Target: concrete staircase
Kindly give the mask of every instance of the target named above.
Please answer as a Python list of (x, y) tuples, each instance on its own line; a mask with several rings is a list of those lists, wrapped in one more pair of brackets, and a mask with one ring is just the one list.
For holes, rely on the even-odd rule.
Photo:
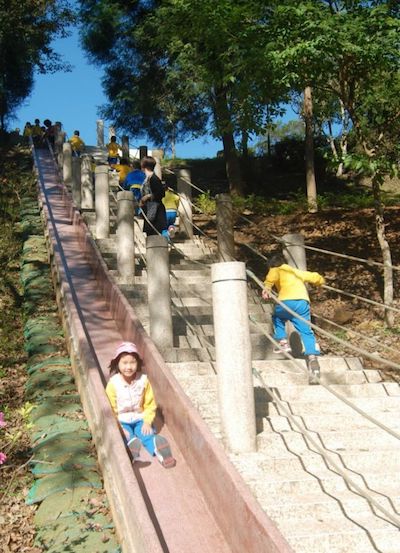
[[(258, 449), (256, 453), (228, 455), (264, 509), (277, 524), (297, 553), (400, 553), (400, 529), (390, 522), (363, 497), (352, 490), (326, 459), (319, 454), (277, 404), (273, 403), (267, 392), (255, 377), (254, 382), (256, 404)], [(393, 514), (400, 513), (400, 441), (364, 418), (321, 386), (309, 386), (304, 361), (299, 360), (305, 372), (272, 354), (270, 343), (255, 325), (251, 324), (251, 336), (253, 347), (253, 367), (258, 370), (267, 384), (285, 403), (294, 419), (300, 422), (340, 465), (345, 473), (360, 485), (372, 497)], [(171, 370), (218, 440), (224, 441), (218, 409), (212, 312), (210, 269), (207, 265), (215, 260), (215, 251), (198, 237), (191, 241), (175, 240), (178, 251), (171, 249), (171, 290), (173, 307), (174, 346), (162, 352)], [(400, 386), (394, 383), (383, 383), (379, 371), (364, 370), (358, 359), (327, 358), (321, 357), (321, 381), (349, 398), (356, 405), (392, 428), (400, 431)], [(145, 254), (145, 238), (136, 226), (136, 275), (134, 286), (119, 285), (148, 331), (149, 327), (145, 265), (141, 256)], [(269, 305), (261, 304), (258, 292), (248, 289), (249, 311), (270, 331)], [(97, 241), (110, 270), (118, 282), (115, 240), (112, 234), (109, 239)], [(93, 214), (84, 214), (90, 227), (94, 224)]]

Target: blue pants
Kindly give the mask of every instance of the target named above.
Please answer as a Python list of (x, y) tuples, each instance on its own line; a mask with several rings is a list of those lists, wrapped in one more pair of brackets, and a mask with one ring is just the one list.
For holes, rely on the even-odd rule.
[(154, 455), (155, 451), (154, 446), (154, 434), (146, 435), (142, 434), (143, 420), (139, 420), (131, 423), (120, 422), (122, 428), (129, 434), (129, 438), (125, 441), (130, 441), (134, 437), (138, 438), (150, 454)]
[[(314, 334), (310, 326), (286, 310), (280, 305), (276, 305), (272, 318), (275, 332), (274, 338), (279, 341), (287, 337), (285, 326), (286, 321), (291, 321), (300, 336), (303, 343), (305, 355), (319, 355), (320, 353), (316, 348), (316, 343)], [(304, 300), (284, 300), (282, 303), (286, 305), (297, 314), (308, 321), (310, 321), (310, 306), (308, 301)]]
[(168, 227), (172, 225), (173, 227), (175, 224), (175, 223), (177, 215), (177, 211), (175, 210), (167, 209), (166, 212), (167, 221), (167, 225)]

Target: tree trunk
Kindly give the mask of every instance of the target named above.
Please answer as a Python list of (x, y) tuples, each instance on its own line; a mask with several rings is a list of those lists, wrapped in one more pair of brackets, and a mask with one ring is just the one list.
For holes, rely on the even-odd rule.
[[(383, 208), (381, 198), (381, 192), (380, 185), (377, 178), (374, 177), (372, 181), (372, 185), (375, 207), (375, 220), (377, 237), (381, 249), (384, 266), (384, 293), (383, 300), (386, 305), (391, 306), (393, 302), (393, 273), (391, 252), (389, 244), (386, 238)], [(388, 327), (393, 327), (394, 323), (394, 311), (386, 309), (385, 312), (385, 322)]]
[(242, 179), (240, 166), (233, 136), (233, 133), (223, 133), (222, 138), (227, 177), (228, 179), (230, 191), (239, 195), (244, 195), (244, 183)]
[(175, 159), (176, 157), (176, 140), (175, 125), (172, 130), (171, 141), (171, 155), (172, 159)]
[(313, 120), (313, 114), (312, 91), (311, 86), (306, 86), (304, 93), (304, 109), (305, 131), (305, 154), (306, 176), (306, 182), (308, 206), (308, 211), (315, 214), (318, 210), (317, 203), (317, 197), (315, 173), (314, 160)]
[(344, 163), (343, 161), (347, 154), (347, 147), (348, 127), (349, 123), (348, 119), (348, 115), (346, 111), (343, 103), (341, 99), (339, 99), (341, 107), (342, 132), (341, 135), (340, 142), (341, 160), (338, 167), (336, 175), (338, 177), (342, 176), (344, 172)]
[(336, 162), (340, 160), (338, 155), (336, 146), (335, 141), (333, 136), (332, 125), (330, 121), (327, 122), (329, 132), (328, 141), (330, 147), (332, 152), (333, 157)]
[(230, 191), (239, 195), (244, 195), (245, 188), (241, 173), (240, 165), (234, 140), (231, 116), (229, 110), (226, 90), (223, 88), (216, 89), (215, 108), (215, 117), (216, 127), (219, 131), (223, 143), (223, 147), (226, 170)]

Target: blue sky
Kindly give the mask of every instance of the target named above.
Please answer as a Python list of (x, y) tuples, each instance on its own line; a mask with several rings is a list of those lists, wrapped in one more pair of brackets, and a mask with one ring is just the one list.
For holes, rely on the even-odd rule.
[[(14, 125), (22, 130), (27, 120), (33, 123), (35, 118), (39, 118), (41, 122), (47, 118), (53, 121), (60, 120), (69, 137), (75, 129), (79, 129), (82, 138), (89, 145), (95, 144), (96, 138), (96, 121), (99, 117), (98, 111), (100, 106), (107, 102), (101, 86), (102, 73), (99, 68), (89, 63), (79, 43), (78, 31), (74, 29), (70, 37), (63, 39), (59, 39), (54, 42), (54, 49), (63, 56), (65, 60), (73, 66), (72, 72), (66, 73), (59, 72), (54, 74), (36, 75), (35, 84), (32, 94), (18, 111)], [(222, 149), (222, 143), (209, 138), (201, 138), (184, 143), (177, 143), (177, 157), (214, 157), (217, 151)], [(137, 139), (131, 139), (131, 147), (138, 146)]]

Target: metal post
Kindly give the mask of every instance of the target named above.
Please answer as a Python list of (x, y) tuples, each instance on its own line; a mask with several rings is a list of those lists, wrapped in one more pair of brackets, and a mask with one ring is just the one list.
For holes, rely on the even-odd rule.
[(245, 264), (241, 262), (224, 262), (212, 264), (212, 287), (214, 330), (216, 349), (216, 361), (218, 384), (219, 407), (222, 426), (227, 445), (230, 451), (235, 453), (256, 451), (256, 423), (254, 394), (252, 372), (251, 347), (247, 298), (247, 284)]
[(95, 201), (96, 223), (96, 238), (101, 239), (109, 237), (110, 229), (110, 216), (109, 193), (109, 165), (101, 165), (96, 167), (95, 172)]
[(216, 210), (217, 214), (216, 218), (219, 259), (221, 261), (233, 261), (235, 258), (235, 251), (233, 225), (233, 207), (231, 195), (227, 193), (223, 193), (216, 196)]
[(129, 137), (125, 135), (123, 136), (122, 137), (122, 142), (121, 146), (122, 152), (122, 158), (124, 158), (127, 160), (129, 160)]
[(307, 270), (306, 254), (304, 244), (304, 238), (302, 234), (296, 233), (286, 234), (281, 238), (284, 242), (283, 249), (283, 253), (288, 263), (288, 264), (301, 270)]
[(81, 192), (82, 196), (81, 201), (81, 205), (82, 209), (93, 209), (94, 205), (93, 175), (92, 164), (91, 156), (87, 155), (83, 155), (81, 158)]
[(148, 150), (147, 146), (143, 145), (141, 146), (139, 146), (139, 158), (140, 160), (144, 157), (148, 155)]
[(129, 191), (119, 191), (117, 194), (117, 264), (118, 272), (124, 284), (134, 283), (135, 268), (134, 245), (134, 201), (133, 194)]
[(102, 120), (97, 120), (97, 146), (100, 147), (104, 147), (104, 121)]
[(193, 218), (192, 209), (192, 192), (190, 184), (191, 180), (191, 173), (189, 168), (179, 168), (177, 171), (177, 191), (180, 197), (180, 201), (178, 209), (179, 215), (179, 230), (185, 234), (189, 239), (193, 239), (193, 227), (192, 222)]
[(72, 157), (72, 198), (74, 203), (77, 208), (81, 208), (81, 161), (80, 157)]
[(63, 145), (63, 180), (66, 187), (71, 187), (72, 183), (72, 148), (70, 142), (64, 142)]
[(163, 348), (169, 348), (173, 346), (173, 338), (171, 304), (169, 264), (169, 257), (168, 242), (163, 236), (157, 235), (152, 235), (147, 237), (146, 242), (148, 299), (150, 323), (150, 335), (158, 347)]

